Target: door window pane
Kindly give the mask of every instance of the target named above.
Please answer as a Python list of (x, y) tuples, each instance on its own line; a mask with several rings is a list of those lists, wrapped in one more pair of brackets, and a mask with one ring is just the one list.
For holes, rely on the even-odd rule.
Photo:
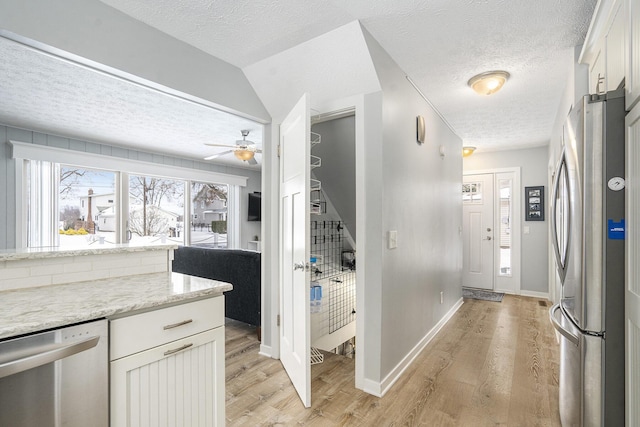
[(184, 244), (184, 181), (146, 176), (131, 175), (129, 181), (129, 198), (128, 238), (130, 243), (139, 244), (161, 244), (170, 242)]
[(117, 208), (115, 202), (115, 172), (80, 168), (73, 166), (61, 165), (58, 189), (58, 204), (59, 208), (58, 223), (59, 247), (76, 247), (96, 244), (100, 245), (116, 243), (116, 216)]
[(226, 248), (228, 240), (227, 225), (227, 215), (228, 185), (197, 182), (192, 182), (191, 187), (191, 195), (192, 199), (191, 208), (191, 245), (196, 246), (200, 246)]
[(462, 189), (463, 201), (464, 204), (482, 204), (482, 182), (474, 182), (472, 183), (463, 183)]
[(511, 228), (512, 218), (512, 181), (509, 179), (498, 179), (499, 203), (499, 213), (500, 217), (499, 232), (499, 267), (498, 276), (511, 276), (512, 232)]

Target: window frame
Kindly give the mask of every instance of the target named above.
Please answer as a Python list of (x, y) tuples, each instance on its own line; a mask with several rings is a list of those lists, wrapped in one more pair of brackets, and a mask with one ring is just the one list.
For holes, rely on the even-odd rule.
[[(111, 171), (116, 174), (116, 196), (118, 208), (116, 223), (117, 231), (116, 242), (126, 242), (127, 227), (124, 218), (128, 218), (128, 190), (129, 174), (152, 176), (185, 181), (184, 218), (189, 218), (191, 207), (191, 181), (225, 184), (228, 186), (228, 200), (232, 201), (227, 216), (229, 237), (228, 244), (230, 248), (239, 248), (240, 236), (240, 187), (246, 187), (248, 177), (198, 169), (194, 169), (194, 161), (158, 155), (157, 160), (170, 161), (174, 164), (149, 162), (125, 158), (39, 145), (17, 141), (9, 141), (12, 148), (12, 157), (15, 161), (16, 179), (16, 247), (27, 248), (27, 183), (25, 160), (37, 160), (77, 167)], [(190, 245), (190, 232), (185, 232), (184, 245)], [(191, 167), (176, 166), (176, 163), (188, 163)]]

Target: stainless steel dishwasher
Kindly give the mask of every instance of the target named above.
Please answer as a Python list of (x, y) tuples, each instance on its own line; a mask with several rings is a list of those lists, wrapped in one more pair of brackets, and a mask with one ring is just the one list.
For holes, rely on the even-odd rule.
[(109, 420), (108, 403), (108, 320), (99, 320), (86, 323), (0, 341), (0, 426), (25, 427), (88, 427), (108, 427)]

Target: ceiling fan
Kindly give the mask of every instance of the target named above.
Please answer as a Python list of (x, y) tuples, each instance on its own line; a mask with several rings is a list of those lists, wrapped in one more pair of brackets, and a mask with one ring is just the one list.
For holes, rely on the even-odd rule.
[(262, 153), (262, 150), (257, 147), (254, 142), (245, 139), (250, 134), (250, 130), (241, 130), (242, 140), (236, 140), (236, 145), (229, 145), (205, 143), (205, 145), (216, 147), (227, 147), (232, 149), (215, 154), (204, 158), (204, 160), (210, 160), (232, 153), (241, 161), (245, 161), (252, 165), (258, 164), (254, 157), (256, 153)]

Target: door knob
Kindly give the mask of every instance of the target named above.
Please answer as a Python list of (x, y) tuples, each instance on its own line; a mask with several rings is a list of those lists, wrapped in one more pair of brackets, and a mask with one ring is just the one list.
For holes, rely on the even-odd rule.
[(488, 241), (492, 240), (492, 237), (491, 236), (488, 236), (482, 240), (488, 240)]
[(309, 270), (309, 264), (307, 263), (305, 264), (304, 262), (300, 262), (298, 263), (294, 263), (294, 271), (298, 270), (302, 270), (304, 271)]

